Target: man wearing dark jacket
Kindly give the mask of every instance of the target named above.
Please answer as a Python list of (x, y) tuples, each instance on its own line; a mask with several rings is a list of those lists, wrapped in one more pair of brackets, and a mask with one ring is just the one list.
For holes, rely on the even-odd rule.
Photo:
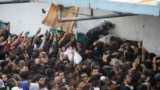
[(102, 37), (100, 36), (105, 36), (109, 34), (109, 32), (107, 32), (115, 27), (115, 24), (112, 23), (107, 21), (102, 22), (100, 25), (99, 25), (89, 30), (86, 34), (86, 36), (84, 44), (84, 47), (87, 51), (90, 47), (90, 45), (92, 45), (94, 41), (98, 40), (98, 39)]

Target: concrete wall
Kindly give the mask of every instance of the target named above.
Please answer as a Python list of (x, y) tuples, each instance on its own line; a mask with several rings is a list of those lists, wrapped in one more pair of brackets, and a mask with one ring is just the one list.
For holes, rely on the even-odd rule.
[[(84, 33), (88, 31), (88, 30), (101, 22), (103, 22), (103, 20), (107, 20), (112, 22), (116, 24), (116, 28), (110, 32), (113, 36), (117, 36), (126, 38), (130, 40), (135, 40), (139, 41), (141, 40), (143, 41), (143, 45), (146, 47), (149, 52), (153, 52), (157, 54), (158, 55), (160, 55), (160, 21), (160, 17), (149, 16), (143, 15), (138, 15), (136, 16), (121, 17), (113, 18), (97, 19), (93, 20), (81, 21), (76, 21), (76, 27), (73, 28), (74, 32), (76, 33), (80, 32), (84, 32)], [(97, 16), (98, 15), (104, 15), (111, 14), (111, 12), (100, 10), (94, 10), (94, 14)], [(90, 14), (90, 13), (89, 9), (80, 9), (79, 13), (80, 12), (83, 13)], [(85, 16), (79, 15), (79, 17), (83, 17)]]
[(1, 4), (0, 7), (0, 20), (7, 21), (9, 21), (11, 24), (11, 32), (14, 33), (18, 34), (19, 33), (23, 31), (30, 31), (31, 33), (35, 33), (38, 28), (41, 27), (42, 29), (42, 33), (45, 32), (46, 29), (48, 29), (48, 27), (42, 24), (41, 25), (41, 21), (44, 15), (42, 12), (42, 8), (47, 10), (49, 8), (49, 4), (47, 3), (36, 3), (32, 2), (34, 3), (24, 3), (8, 4)]
[[(137, 16), (122, 17), (114, 18), (97, 19), (93, 20), (77, 21), (76, 20), (73, 30), (75, 34), (79, 32), (81, 32), (86, 33), (88, 30), (101, 22), (105, 21), (103, 20), (108, 20), (116, 24), (116, 28), (111, 32), (110, 33), (115, 36), (125, 37), (126, 38), (130, 40), (143, 40), (143, 43), (147, 50), (151, 52), (155, 52), (158, 55), (160, 55), (160, 36), (159, 38), (160, 32), (160, 24), (159, 26), (160, 21), (160, 17), (148, 16), (143, 15), (139, 15)], [(40, 26), (42, 29), (42, 33), (46, 31), (45, 30), (49, 28), (49, 27), (46, 26), (41, 24), (41, 21), (44, 15), (41, 10), (42, 8), (46, 9), (50, 6), (49, 5), (48, 3), (23, 3), (19, 4), (12, 4), (0, 5), (0, 20), (9, 21), (11, 24), (11, 32), (14, 33), (18, 34), (19, 33), (22, 31), (30, 31), (31, 33), (35, 33), (35, 32)], [(95, 16), (111, 14), (112, 12), (100, 10), (94, 10), (94, 14)], [(86, 8), (82, 8), (78, 10), (80, 11), (79, 12), (87, 14), (90, 14), (90, 10)], [(79, 15), (77, 16), (80, 17), (85, 17), (87, 16)]]

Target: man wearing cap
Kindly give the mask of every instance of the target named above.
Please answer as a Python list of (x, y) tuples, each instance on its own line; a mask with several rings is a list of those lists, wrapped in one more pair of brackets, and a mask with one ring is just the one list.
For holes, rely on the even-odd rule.
[(99, 25), (95, 27), (94, 27), (87, 32), (85, 36), (84, 48), (87, 50), (89, 50), (91, 44), (92, 46), (93, 43), (94, 42), (99, 39), (103, 36), (105, 36), (109, 34), (109, 32), (108, 31), (114, 28), (115, 28), (115, 24), (112, 23), (107, 21), (102, 22), (100, 25)]

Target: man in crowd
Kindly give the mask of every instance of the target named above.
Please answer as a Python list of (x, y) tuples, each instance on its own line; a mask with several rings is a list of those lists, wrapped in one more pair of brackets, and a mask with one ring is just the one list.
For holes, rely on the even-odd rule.
[(84, 44), (84, 47), (87, 51), (90, 47), (90, 45), (94, 44), (92, 43), (104, 36), (108, 35), (110, 33), (107, 31), (114, 29), (115, 28), (115, 24), (112, 23), (108, 21), (105, 21), (103, 22), (99, 25), (89, 30), (86, 34), (86, 36)]

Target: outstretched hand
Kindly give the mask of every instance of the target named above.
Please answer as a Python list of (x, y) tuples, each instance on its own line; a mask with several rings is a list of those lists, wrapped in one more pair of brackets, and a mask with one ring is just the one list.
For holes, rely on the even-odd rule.
[(41, 28), (39, 28), (36, 33), (37, 36), (41, 31)]
[(19, 35), (19, 37), (21, 37), (24, 31), (22, 31)]

